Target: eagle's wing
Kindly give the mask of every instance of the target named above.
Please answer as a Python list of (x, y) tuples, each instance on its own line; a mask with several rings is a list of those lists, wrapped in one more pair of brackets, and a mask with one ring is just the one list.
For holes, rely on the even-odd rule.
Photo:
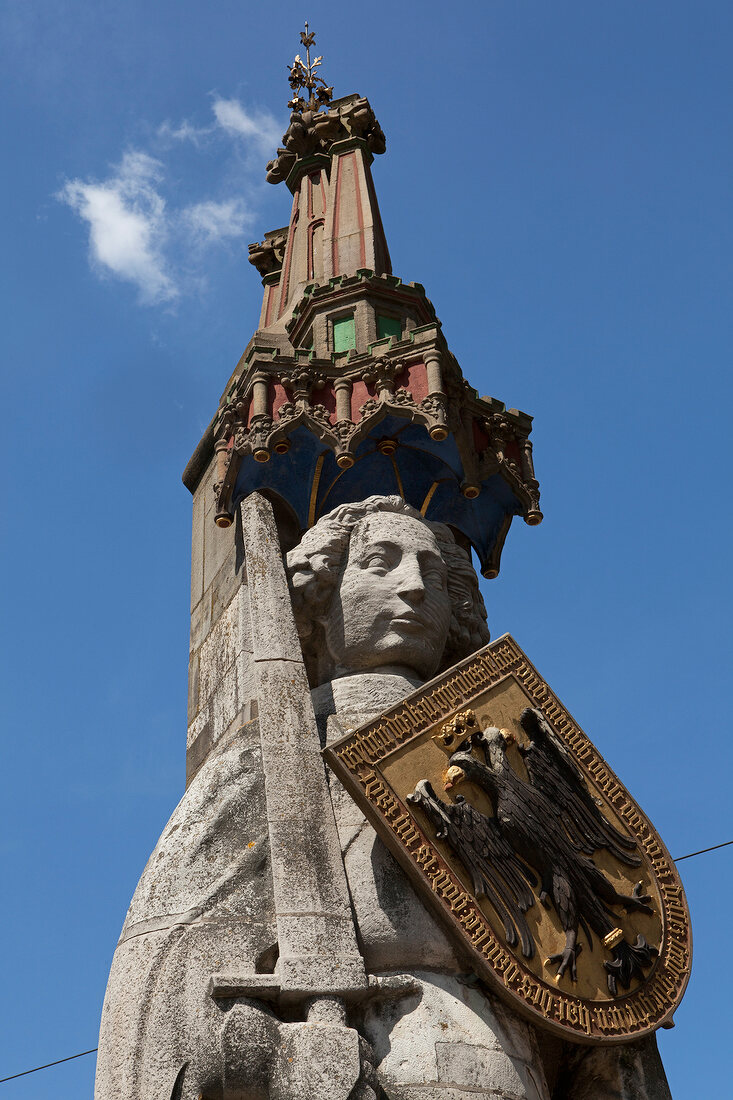
[(532, 786), (543, 793), (553, 806), (572, 844), (577, 848), (589, 854), (598, 849), (606, 848), (627, 865), (638, 866), (641, 861), (639, 856), (632, 854), (637, 845), (634, 839), (618, 830), (603, 814), (585, 785), (581, 773), (567, 749), (559, 740), (539, 710), (528, 708), (521, 713), (520, 724), (530, 740), (529, 747), (520, 747)]
[(534, 874), (516, 857), (495, 820), (480, 812), (462, 798), (458, 798), (455, 803), (445, 803), (437, 796), (429, 783), (421, 781), (407, 800), (421, 808), (438, 828), (437, 838), (446, 840), (470, 873), (475, 897), (486, 897), (503, 923), (507, 942), (513, 947), (520, 939), (522, 953), (527, 958), (533, 957), (535, 949), (534, 942), (524, 914), (535, 902), (532, 887), (536, 882)]

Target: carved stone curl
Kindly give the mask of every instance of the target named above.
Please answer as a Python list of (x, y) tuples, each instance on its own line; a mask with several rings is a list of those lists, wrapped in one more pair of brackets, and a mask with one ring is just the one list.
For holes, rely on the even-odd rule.
[(253, 243), (248, 246), (249, 255), (248, 260), (257, 270), (262, 277), (280, 271), (282, 267), (287, 239), (287, 231), (280, 231), (267, 236), (264, 241)]

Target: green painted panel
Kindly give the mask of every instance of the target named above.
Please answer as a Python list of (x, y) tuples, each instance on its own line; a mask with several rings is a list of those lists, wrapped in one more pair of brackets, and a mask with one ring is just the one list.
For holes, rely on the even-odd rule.
[(389, 337), (395, 337), (400, 338), (402, 335), (402, 321), (397, 318), (381, 315), (377, 315), (377, 324), (378, 338), (383, 339)]
[(355, 322), (353, 316), (334, 320), (333, 325), (334, 349), (336, 353), (347, 351), (350, 349), (355, 349)]

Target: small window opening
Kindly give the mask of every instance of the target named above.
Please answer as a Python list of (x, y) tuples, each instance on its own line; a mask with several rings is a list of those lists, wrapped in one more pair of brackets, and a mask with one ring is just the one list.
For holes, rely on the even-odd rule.
[(401, 319), (384, 315), (377, 315), (377, 325), (378, 339), (382, 339), (392, 337), (401, 338), (402, 334), (402, 323)]
[(338, 353), (347, 351), (356, 347), (355, 336), (355, 321), (353, 316), (339, 318), (333, 321), (333, 334), (334, 352)]

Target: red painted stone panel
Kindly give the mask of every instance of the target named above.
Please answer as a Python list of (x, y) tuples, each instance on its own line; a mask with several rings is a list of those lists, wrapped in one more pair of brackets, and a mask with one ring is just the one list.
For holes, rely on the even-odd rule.
[(280, 383), (276, 383), (270, 382), (268, 388), (268, 404), (271, 414), (274, 418), (281, 406), (290, 400), (286, 390)]
[(336, 404), (335, 393), (332, 386), (328, 384), (321, 390), (314, 390), (311, 394), (311, 405), (323, 405), (328, 412), (332, 422), (335, 422)]
[(521, 454), (520, 449), (516, 441), (512, 440), (506, 444), (506, 454), (507, 458), (515, 462), (521, 470)]
[(361, 419), (360, 408), (368, 399), (376, 396), (374, 384), (367, 384), (362, 381), (354, 381), (351, 403), (352, 411), (352, 421), (357, 422)]
[(275, 312), (278, 292), (280, 285), (279, 280), (277, 283), (268, 285), (265, 292), (267, 297), (266, 313), (265, 320), (265, 327), (269, 327), (275, 318)]
[(413, 363), (405, 367), (401, 375), (398, 375), (395, 381), (395, 389), (403, 389), (408, 391), (417, 403), (421, 401), (427, 396), (428, 392), (426, 366), (422, 363)]

